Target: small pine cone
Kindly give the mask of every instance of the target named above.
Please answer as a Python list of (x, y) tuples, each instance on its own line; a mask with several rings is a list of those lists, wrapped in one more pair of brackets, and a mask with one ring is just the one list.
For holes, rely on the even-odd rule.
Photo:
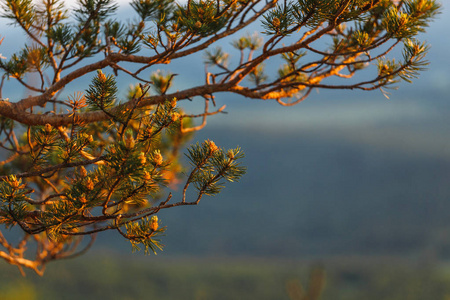
[(234, 159), (235, 155), (233, 151), (231, 150), (230, 149), (227, 153), (227, 157), (230, 159)]
[(139, 157), (141, 164), (145, 164), (147, 160), (145, 155), (144, 152), (141, 152), (139, 155)]
[(82, 195), (79, 199), (79, 200), (82, 204), (86, 204), (87, 203), (87, 199), (83, 196)]
[(94, 188), (94, 182), (90, 179), (92, 178), (88, 178), (86, 182), (86, 186), (88, 190), (93, 190)]
[(172, 108), (176, 107), (177, 103), (177, 99), (175, 98), (174, 97), (171, 101), (171, 103), (170, 103)]
[(174, 112), (171, 116), (172, 121), (175, 122), (179, 120), (180, 116), (180, 114), (176, 112)]
[(275, 17), (274, 17), (272, 21), (272, 25), (276, 28), (279, 28), (281, 23), (279, 18)]
[(52, 126), (48, 123), (46, 123), (45, 126), (45, 131), (46, 133), (50, 133), (52, 130)]
[(98, 70), (98, 78), (100, 82), (104, 82), (106, 81), (106, 77), (102, 71), (100, 70)]
[(198, 21), (193, 25), (197, 28), (200, 28), (202, 25), (203, 24), (199, 21)]
[(145, 171), (144, 174), (144, 180), (148, 182), (148, 180), (149, 182), (152, 178), (149, 172)]
[(21, 179), (17, 179), (17, 177), (13, 176), (12, 177), (6, 178), (5, 181), (11, 186), (15, 189), (24, 189), (26, 186), (26, 184), (22, 184), (21, 185), (22, 181)]
[(219, 146), (218, 148), (215, 143), (212, 141), (208, 140), (207, 142), (209, 146), (211, 153), (213, 153), (218, 150), (219, 150)]
[(162, 165), (163, 161), (163, 157), (160, 152), (159, 150), (155, 150), (154, 154), (153, 161), (156, 166), (158, 166)]
[(10, 181), (10, 185), (14, 188), (16, 189), (19, 188), (20, 184), (20, 182), (16, 179), (12, 181)]
[(152, 216), (151, 221), (150, 227), (152, 231), (156, 231), (157, 230), (159, 226), (158, 222), (158, 218), (155, 214), (155, 216)]

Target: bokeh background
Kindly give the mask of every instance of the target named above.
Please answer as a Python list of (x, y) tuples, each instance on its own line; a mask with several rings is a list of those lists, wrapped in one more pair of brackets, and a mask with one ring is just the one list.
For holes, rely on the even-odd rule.
[[(297, 106), (286, 108), (272, 102), (251, 100), (228, 94), (217, 94), (218, 107), (226, 103), (228, 114), (210, 117), (206, 128), (196, 134), (193, 142), (209, 138), (221, 147), (230, 148), (240, 146), (246, 154), (244, 163), (249, 170), (239, 183), (229, 184), (219, 196), (204, 199), (199, 206), (175, 208), (159, 213), (159, 217), (168, 228), (164, 251), (156, 256), (145, 256), (139, 253), (132, 254), (130, 244), (115, 233), (99, 236), (97, 244), (83, 257), (71, 261), (51, 263), (43, 279), (30, 273), (23, 279), (14, 267), (0, 261), (0, 299), (179, 299), (294, 299), (291, 291), (301, 285), (307, 285), (310, 268), (325, 270), (327, 282), (322, 299), (450, 299), (450, 287), (450, 92), (450, 13), (447, 1), (442, 1), (443, 12), (420, 37), (432, 46), (427, 57), (431, 65), (412, 84), (400, 83), (397, 90), (390, 90), (389, 100), (381, 92), (333, 91), (316, 91), (306, 100)], [(202, 55), (159, 68), (177, 73), (174, 90), (203, 82)], [(19, 30), (7, 26), (6, 20), (0, 20), (4, 41), (0, 51), (6, 57), (26, 41)], [(27, 94), (6, 83), (2, 94), (12, 100)], [(120, 19), (132, 19), (132, 14), (125, 1), (121, 4)], [(66, 91), (85, 89), (90, 79), (85, 78)], [(128, 77), (118, 77), (123, 91), (132, 82)], [(201, 105), (185, 104), (188, 111), (201, 112)], [(246, 32), (261, 31), (256, 25)]]

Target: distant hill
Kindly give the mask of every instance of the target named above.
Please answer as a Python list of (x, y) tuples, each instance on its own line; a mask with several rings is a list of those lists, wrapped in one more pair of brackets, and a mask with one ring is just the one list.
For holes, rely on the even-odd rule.
[[(450, 156), (435, 155), (421, 151), (406, 151), (386, 145), (375, 146), (363, 140), (341, 138), (331, 131), (327, 136), (323, 129), (310, 131), (290, 129), (285, 132), (269, 132), (265, 134), (261, 129), (213, 128), (197, 133), (197, 139), (211, 138), (219, 145), (230, 147), (240, 145), (247, 154), (244, 164), (248, 167), (248, 174), (238, 183), (229, 184), (218, 197), (204, 198), (198, 207), (182, 207), (160, 212), (159, 216), (168, 229), (164, 242), (166, 248), (163, 255), (249, 256), (298, 257), (322, 255), (356, 254), (361, 255), (427, 255), (431, 252), (442, 257), (449, 255), (450, 245), (450, 191), (448, 184), (450, 177)], [(111, 242), (106, 238), (99, 238), (107, 245)], [(115, 244), (120, 237), (114, 235)], [(121, 245), (128, 247), (124, 240)]]

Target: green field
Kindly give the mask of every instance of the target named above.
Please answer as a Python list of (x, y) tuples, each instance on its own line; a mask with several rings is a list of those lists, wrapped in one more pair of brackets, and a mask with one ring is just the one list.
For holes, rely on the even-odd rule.
[[(289, 295), (301, 285), (308, 286), (310, 272), (319, 263), (312, 261), (300, 261), (249, 259), (227, 259), (171, 258), (133, 256), (103, 255), (97, 254), (89, 254), (83, 259), (57, 262), (49, 265), (44, 277), (39, 277), (29, 272), (25, 278), (21, 277), (17, 269), (5, 263), (0, 264), (0, 300), (15, 299), (31, 300), (36, 299), (224, 299), (300, 299)], [(450, 268), (444, 264), (420, 263), (392, 258), (341, 257), (323, 260), (319, 267), (325, 271), (325, 288), (320, 299), (341, 300), (363, 299), (368, 300), (381, 300), (450, 299)]]

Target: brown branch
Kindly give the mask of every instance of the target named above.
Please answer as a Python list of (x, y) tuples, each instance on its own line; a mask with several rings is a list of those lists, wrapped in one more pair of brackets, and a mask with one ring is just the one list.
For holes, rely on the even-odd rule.
[(188, 128), (184, 128), (182, 124), (181, 125), (181, 131), (182, 133), (186, 133), (200, 130), (204, 128), (206, 126), (207, 122), (207, 118), (209, 103), (209, 99), (207, 98), (205, 98), (205, 113), (203, 114), (202, 123), (199, 125), (194, 127)]
[(9, 263), (13, 265), (15, 265), (19, 267), (25, 267), (33, 270), (40, 276), (44, 275), (43, 274), (43, 270), (39, 269), (40, 263), (39, 261), (34, 261), (20, 257), (8, 254), (2, 251), (0, 251), (0, 257), (7, 261)]
[[(29, 172), (25, 172), (14, 175), (18, 178), (24, 178), (28, 177), (39, 176), (45, 173), (46, 173), (59, 170), (64, 168), (68, 168), (72, 167), (89, 165), (105, 159), (104, 155), (99, 157), (91, 160), (69, 163), (61, 164), (35, 171)], [(0, 180), (7, 178), (10, 175), (2, 175), (4, 176), (0, 176)]]
[(302, 97), (297, 99), (296, 101), (287, 103), (288, 102), (284, 102), (280, 99), (277, 99), (277, 101), (280, 105), (285, 106), (293, 106), (301, 102), (306, 99), (309, 95), (312, 89), (313, 88), (309, 88), (308, 90)]
[[(6, 101), (0, 101), (0, 114), (4, 116), (17, 121), (23, 124), (32, 125), (41, 125), (50, 124), (53, 126), (63, 126), (70, 125), (72, 121), (70, 114), (57, 114), (53, 115), (47, 114), (34, 114), (26, 112), (22, 110), (18, 110), (18, 106), (13, 103)], [(162, 103), (168, 99), (186, 99), (207, 94), (211, 94), (215, 92), (223, 92), (228, 90), (232, 86), (228, 84), (217, 84), (215, 85), (209, 85), (193, 87), (193, 88), (164, 95), (157, 95), (143, 98), (137, 107), (144, 107)], [(77, 114), (77, 119), (85, 124), (110, 119), (110, 117), (102, 111), (94, 111)], [(127, 108), (131, 108), (133, 104), (131, 101), (124, 104), (117, 106), (110, 110), (110, 114), (114, 114)]]

